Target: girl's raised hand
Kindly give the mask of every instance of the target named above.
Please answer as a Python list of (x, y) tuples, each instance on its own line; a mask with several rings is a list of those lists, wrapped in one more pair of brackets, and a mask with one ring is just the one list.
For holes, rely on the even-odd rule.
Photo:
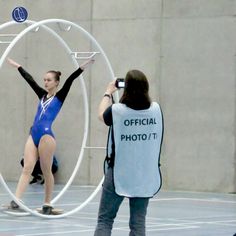
[(86, 69), (87, 67), (95, 62), (94, 56), (90, 58), (81, 64), (80, 67), (82, 70)]
[(10, 58), (7, 58), (7, 62), (12, 66), (18, 68), (22, 66)]

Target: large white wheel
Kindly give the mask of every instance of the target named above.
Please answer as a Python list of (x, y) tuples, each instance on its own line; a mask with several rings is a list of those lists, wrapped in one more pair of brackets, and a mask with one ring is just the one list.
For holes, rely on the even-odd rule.
[[(60, 19), (49, 19), (36, 22), (30, 20), (23, 22), (30, 25), (19, 33), (10, 43), (2, 55), (0, 59), (0, 69), (3, 63), (12, 49), (19, 40), (30, 31), (39, 29), (37, 27), (41, 27), (54, 36), (62, 45), (66, 49), (69, 54), (73, 54), (73, 52), (66, 43), (57, 33), (47, 26), (47, 24), (54, 23), (60, 23), (68, 25), (68, 29), (72, 27), (76, 28), (79, 32), (86, 36), (99, 51), (109, 69), (109, 76), (112, 81), (114, 78), (114, 73), (112, 69), (111, 65), (105, 53), (93, 36), (80, 26), (72, 22), (66, 20)], [(89, 114), (88, 101), (86, 87), (83, 80), (81, 78), (80, 83), (82, 88), (85, 114), (85, 120), (84, 133), (81, 148), (76, 165), (68, 181), (60, 192), (51, 202), (54, 203), (65, 193), (73, 181), (78, 171), (83, 158), (84, 152), (86, 145), (88, 133), (89, 121)], [(92, 194), (81, 204), (77, 207), (70, 211), (60, 215), (44, 215), (32, 210), (25, 205), (20, 202), (11, 191), (7, 185), (2, 175), (0, 173), (0, 181), (3, 186), (7, 192), (16, 203), (23, 209), (30, 214), (44, 218), (60, 218), (71, 215), (77, 212), (83, 208), (95, 197), (97, 193), (100, 189), (103, 181), (102, 179)], [(13, 21), (0, 25), (0, 30), (14, 24), (19, 24)], [(75, 57), (71, 57), (72, 61), (77, 69), (79, 65)]]

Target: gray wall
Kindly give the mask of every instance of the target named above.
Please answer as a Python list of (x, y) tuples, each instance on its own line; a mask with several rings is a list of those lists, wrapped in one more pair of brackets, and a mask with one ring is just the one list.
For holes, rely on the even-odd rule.
[[(49, 18), (60, 18), (72, 21), (82, 26), (96, 38), (106, 53), (117, 76), (124, 76), (129, 69), (136, 68), (143, 70), (150, 80), (152, 99), (160, 102), (164, 113), (165, 123), (165, 136), (162, 155), (162, 171), (165, 189), (203, 191), (236, 192), (236, 156), (235, 151), (236, 137), (236, 75), (235, 45), (236, 39), (235, 22), (236, 0), (128, 0), (110, 1), (98, 0), (94, 1), (82, 0), (60, 1), (56, 0), (42, 1), (17, 1), (18, 6), (25, 6), (29, 13), (29, 19), (36, 21)], [(17, 180), (21, 170), (19, 162), (33, 117), (36, 109), (37, 99), (31, 90), (20, 77), (18, 73), (5, 63), (0, 72), (1, 115), (0, 130), (0, 168), (3, 175), (7, 180)], [(60, 170), (56, 176), (56, 182), (66, 182), (76, 163), (82, 140), (84, 116), (82, 93), (79, 81), (76, 81), (54, 125), (57, 142), (57, 155), (60, 162)], [(61, 70), (64, 80), (74, 69), (65, 51), (54, 38), (40, 29), (38, 33), (30, 33), (19, 42), (9, 55), (21, 63), (37, 80), (42, 85), (43, 74), (50, 69)], [(92, 70), (84, 72), (84, 78), (89, 96), (90, 112), (90, 130), (87, 145), (92, 146), (105, 146), (107, 129), (97, 118), (97, 107), (109, 80), (108, 70), (102, 58), (98, 56)], [(103, 174), (102, 170), (104, 150), (86, 150), (81, 169), (75, 179), (75, 183), (86, 184), (97, 184)], [(68, 43), (71, 47), (78, 51), (92, 50), (91, 43), (75, 30), (68, 32), (60, 31), (57, 25), (51, 25)], [(11, 11), (16, 5), (16, 1), (0, 0), (0, 24), (11, 20)], [(6, 30), (8, 32), (20, 32), (25, 26), (19, 25)], [(0, 49), (2, 54), (5, 47), (1, 44)]]

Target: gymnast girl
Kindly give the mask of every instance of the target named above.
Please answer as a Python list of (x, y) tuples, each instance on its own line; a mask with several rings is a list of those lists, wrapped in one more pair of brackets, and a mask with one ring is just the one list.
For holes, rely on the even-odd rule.
[[(60, 110), (63, 104), (73, 82), (84, 70), (95, 61), (93, 57), (81, 64), (79, 68), (68, 77), (63, 86), (58, 92), (57, 89), (59, 84), (61, 72), (52, 70), (48, 71), (44, 76), (44, 89), (37, 84), (33, 78), (20, 64), (9, 58), (7, 60), (10, 65), (17, 69), (21, 75), (35, 92), (39, 99), (39, 103), (33, 124), (30, 130), (30, 134), (26, 142), (24, 152), (24, 166), (15, 193), (16, 198), (20, 200), (29, 183), (31, 174), (38, 159), (40, 156), (40, 164), (45, 181), (45, 194), (44, 203), (42, 207), (42, 214), (52, 214), (53, 208), (51, 204), (51, 201), (54, 184), (54, 177), (51, 171), (53, 158), (56, 147), (56, 141), (51, 128), (52, 124)], [(19, 209), (19, 205), (12, 201), (11, 200), (9, 208), (15, 210)]]

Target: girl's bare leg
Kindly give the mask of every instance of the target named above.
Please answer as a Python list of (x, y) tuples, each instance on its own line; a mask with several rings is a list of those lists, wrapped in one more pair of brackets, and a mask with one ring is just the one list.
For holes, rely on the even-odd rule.
[(54, 177), (51, 170), (52, 166), (53, 156), (56, 148), (56, 144), (55, 140), (52, 136), (48, 135), (45, 135), (41, 138), (38, 149), (40, 160), (40, 164), (44, 178), (45, 182), (45, 196), (44, 203), (46, 204), (50, 204), (51, 201), (54, 184)]
[(26, 145), (25, 143), (24, 158), (24, 166), (16, 189), (16, 193), (15, 194), (18, 199), (20, 199), (25, 191), (29, 183), (32, 171), (33, 171), (35, 164), (38, 158), (38, 154), (36, 146), (35, 146), (33, 141), (31, 135), (30, 135), (27, 140)]

